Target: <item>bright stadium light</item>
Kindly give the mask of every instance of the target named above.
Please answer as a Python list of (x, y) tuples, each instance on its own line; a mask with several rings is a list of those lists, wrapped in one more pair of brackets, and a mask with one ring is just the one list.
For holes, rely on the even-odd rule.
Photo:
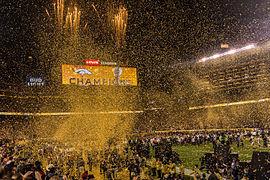
[(212, 56), (203, 58), (198, 61), (199, 62), (204, 62), (208, 60), (215, 59), (223, 56), (228, 55), (234, 54), (242, 51), (250, 49), (255, 48), (255, 45), (254, 44), (250, 44), (250, 45), (237, 49), (233, 49), (229, 51), (225, 52), (221, 54), (216, 54)]
[(265, 98), (263, 99), (255, 100), (241, 101), (237, 102), (225, 103), (219, 104), (209, 105), (199, 106), (193, 107), (189, 107), (189, 110), (207, 109), (212, 108), (222, 107), (229, 106), (242, 105), (247, 104), (251, 104), (265, 102), (270, 102), (270, 98)]
[(207, 60), (207, 58), (203, 58), (199, 61), (203, 62)]
[(233, 54), (237, 52), (235, 49), (233, 50), (231, 50), (226, 53), (228, 54)]
[(255, 47), (255, 46), (256, 45), (253, 44), (249, 45), (243, 48), (243, 50), (251, 49)]
[(220, 54), (216, 54), (211, 57), (213, 59), (218, 58), (222, 55)]

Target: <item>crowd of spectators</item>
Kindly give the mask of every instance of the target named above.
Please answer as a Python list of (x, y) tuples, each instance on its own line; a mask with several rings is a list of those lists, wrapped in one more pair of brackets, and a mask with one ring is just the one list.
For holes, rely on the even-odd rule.
[[(250, 167), (242, 168), (239, 165), (239, 161), (236, 157), (230, 161), (225, 158), (230, 152), (230, 145), (236, 143), (238, 147), (245, 146), (245, 143), (250, 143), (255, 149), (255, 146), (269, 148), (269, 136), (267, 133), (259, 135), (244, 131), (240, 132), (225, 131), (223, 132), (208, 132), (176, 133), (152, 134), (136, 136), (130, 136), (127, 141), (121, 143), (124, 145), (121, 148), (113, 142), (108, 145), (108, 147), (101, 152), (75, 151), (74, 148), (61, 149), (57, 142), (40, 140), (29, 140), (25, 143), (19, 143), (19, 141), (9, 137), (3, 137), (0, 141), (0, 156), (1, 160), (0, 169), (0, 179), (35, 179), (39, 180), (60, 179), (94, 179), (93, 168), (99, 167), (99, 172), (104, 179), (119, 179), (119, 173), (127, 169), (128, 173), (129, 179), (158, 179), (167, 180), (184, 179), (187, 175), (191, 176), (195, 179), (208, 179), (212, 180), (219, 179), (255, 179), (256, 173)], [(201, 167), (195, 165), (193, 170), (185, 174), (186, 171), (180, 156), (171, 149), (174, 146), (190, 145), (197, 146), (212, 143), (215, 151), (210, 158), (205, 156), (201, 158)], [(225, 152), (222, 157), (218, 156), (220, 148)], [(264, 173), (265, 179), (269, 178), (269, 169)]]

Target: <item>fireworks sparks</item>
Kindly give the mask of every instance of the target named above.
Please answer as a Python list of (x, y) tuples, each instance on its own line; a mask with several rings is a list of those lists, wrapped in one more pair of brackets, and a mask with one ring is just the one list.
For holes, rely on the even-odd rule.
[(113, 18), (112, 22), (114, 29), (116, 41), (117, 46), (119, 47), (124, 44), (125, 44), (125, 38), (127, 25), (128, 15), (127, 9), (124, 7), (119, 7), (118, 13), (114, 15), (114, 20)]
[(74, 35), (75, 39), (79, 38), (78, 37), (79, 30), (80, 24), (80, 17), (81, 13), (76, 6), (74, 6), (73, 10), (69, 8), (68, 7), (68, 12), (67, 12), (65, 25), (64, 27), (70, 30), (70, 33)]
[(88, 23), (86, 23), (83, 29), (84, 32), (86, 28), (88, 24)]
[[(57, 0), (56, 3), (53, 4), (54, 10), (54, 21), (57, 28), (60, 33), (66, 33), (64, 34), (70, 33), (70, 34), (76, 41), (78, 38), (80, 26), (80, 20), (81, 12), (76, 5), (70, 5), (67, 9), (67, 11), (65, 11), (65, 1), (63, 0)], [(50, 17), (51, 17), (49, 12), (47, 8), (45, 8), (46, 14)], [(86, 28), (87, 24), (85, 24), (83, 31)]]
[[(125, 39), (127, 26), (128, 20), (128, 12), (126, 7), (113, 1), (108, 1), (107, 12), (107, 22), (105, 23), (104, 22), (101, 18), (101, 17), (97, 9), (93, 3), (92, 6), (97, 15), (98, 18), (103, 27), (104, 27), (104, 24), (106, 24), (105, 26), (108, 26), (110, 33), (110, 35), (111, 39), (115, 41), (116, 46), (118, 49), (123, 46), (125, 45)], [(107, 31), (107, 27), (103, 29), (106, 31)]]
[(50, 19), (50, 15), (47, 8), (45, 8), (46, 13)]
[(128, 20), (128, 13), (127, 8), (122, 5), (118, 5), (120, 6), (116, 8), (114, 3), (109, 3), (108, 11), (107, 13), (108, 23), (112, 30), (114, 36), (113, 36), (116, 43), (116, 46), (119, 48), (125, 44), (125, 39), (127, 26)]
[(61, 31), (63, 26), (64, 8), (64, 0), (57, 0), (56, 4), (54, 4), (54, 8), (56, 21), (58, 25), (58, 27)]
[(94, 4), (92, 4), (93, 9), (94, 9), (97, 14), (97, 15), (99, 19), (101, 23), (102, 21), (98, 12)]

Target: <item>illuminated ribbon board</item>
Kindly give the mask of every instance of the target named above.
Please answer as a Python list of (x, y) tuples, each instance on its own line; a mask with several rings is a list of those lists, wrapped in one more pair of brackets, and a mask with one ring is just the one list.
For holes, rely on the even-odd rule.
[(109, 111), (107, 112), (66, 112), (50, 113), (33, 113), (17, 112), (0, 112), (0, 115), (4, 115), (17, 116), (59, 116), (76, 115), (83, 115), (100, 114), (126, 114), (139, 113), (143, 113), (143, 111)]
[(254, 44), (250, 44), (250, 45), (237, 49), (233, 49), (227, 52), (219, 54), (216, 54), (212, 56), (203, 58), (198, 61), (200, 64), (200, 62), (204, 62), (210, 60), (219, 58), (227, 55), (231, 55), (242, 51), (248, 50), (256, 47), (255, 46)]
[(171, 133), (186, 132), (197, 132), (212, 131), (226, 131), (230, 130), (231, 131), (246, 130), (252, 131), (255, 129), (253, 128), (234, 128), (232, 129), (200, 129), (184, 130), (173, 130), (157, 131), (152, 132), (148, 133), (144, 133), (147, 134), (153, 134), (151, 133), (158, 134)]
[(255, 103), (267, 102), (270, 101), (270, 98), (266, 98), (262, 99), (256, 100), (243, 101), (237, 102), (227, 103), (219, 104), (211, 105), (199, 106), (193, 107), (189, 107), (189, 110), (207, 109), (209, 108), (224, 107), (226, 106), (241, 105)]

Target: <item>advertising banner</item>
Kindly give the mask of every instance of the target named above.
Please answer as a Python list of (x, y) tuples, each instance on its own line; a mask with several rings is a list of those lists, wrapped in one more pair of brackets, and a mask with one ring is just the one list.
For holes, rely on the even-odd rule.
[(85, 60), (85, 65), (96, 66), (100, 66), (98, 65), (104, 66), (102, 65), (107, 66), (115, 66), (118, 64), (115, 62), (107, 62), (98, 60), (86, 59)]
[(46, 78), (42, 77), (26, 77), (26, 86), (37, 87), (46, 86)]
[(72, 65), (67, 65), (63, 64), (62, 67), (62, 84), (76, 85), (83, 86), (104, 85), (108, 86), (110, 85), (131, 86), (137, 86), (137, 75), (136, 68), (119, 67), (103, 66), (94, 66)]
[(100, 65), (100, 61), (98, 60), (85, 59), (85, 64), (88, 65), (95, 65), (99, 66)]

